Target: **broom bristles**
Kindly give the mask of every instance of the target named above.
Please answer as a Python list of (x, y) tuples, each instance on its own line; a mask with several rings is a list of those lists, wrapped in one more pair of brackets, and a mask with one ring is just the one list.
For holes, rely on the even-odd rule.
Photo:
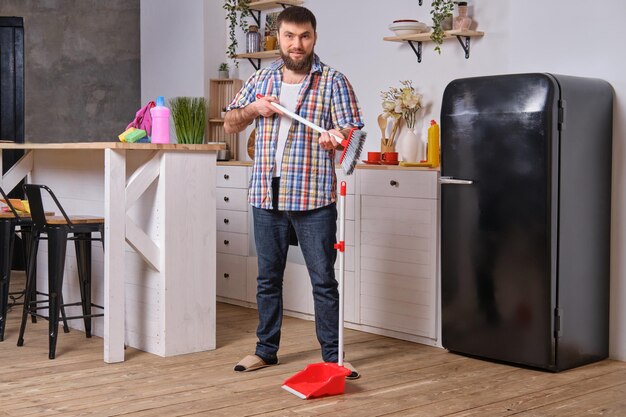
[(362, 152), (367, 134), (366, 132), (356, 129), (351, 131), (347, 140), (348, 142), (342, 154), (340, 161), (342, 168), (347, 175), (352, 174)]

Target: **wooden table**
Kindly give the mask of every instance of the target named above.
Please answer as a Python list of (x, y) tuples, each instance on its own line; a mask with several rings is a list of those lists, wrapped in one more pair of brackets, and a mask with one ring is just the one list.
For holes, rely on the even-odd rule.
[[(104, 339), (104, 361), (110, 363), (124, 361), (124, 344), (162, 356), (167, 356), (215, 349), (215, 181), (216, 151), (224, 148), (224, 144), (216, 143), (197, 145), (159, 144), (133, 144), (117, 142), (91, 142), (86, 143), (32, 144), (0, 143), (0, 151), (22, 149), (26, 153), (2, 178), (1, 185), (7, 193), (26, 177), (28, 182), (45, 184), (51, 187), (68, 213), (77, 214), (104, 215), (105, 221), (105, 237), (104, 252), (96, 245), (93, 251), (94, 300), (102, 299), (105, 309), (104, 321), (94, 322), (94, 334), (101, 334)], [(79, 297), (73, 258), (66, 261), (67, 300)], [(38, 261), (38, 286), (46, 287), (46, 255), (40, 255)], [(69, 249), (67, 257), (73, 257), (73, 249)], [(101, 275), (102, 288), (96, 286)], [(48, 251), (45, 245), (39, 251)]]

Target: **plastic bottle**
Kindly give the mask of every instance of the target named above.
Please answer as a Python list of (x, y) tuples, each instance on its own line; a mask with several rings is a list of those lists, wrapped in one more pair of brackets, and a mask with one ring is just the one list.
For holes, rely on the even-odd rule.
[(435, 120), (431, 120), (430, 125), (428, 129), (427, 156), (427, 161), (431, 167), (438, 167), (440, 164), (440, 131), (439, 126)]
[(164, 96), (159, 96), (156, 102), (156, 106), (150, 110), (152, 118), (152, 132), (151, 143), (157, 143), (166, 144), (170, 143), (170, 129), (169, 125), (170, 117), (170, 108), (165, 107)]

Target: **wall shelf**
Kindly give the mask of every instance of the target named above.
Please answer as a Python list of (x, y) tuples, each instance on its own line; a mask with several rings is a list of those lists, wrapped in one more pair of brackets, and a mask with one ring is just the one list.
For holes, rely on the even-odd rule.
[(304, 4), (302, 0), (284, 0), (280, 1), (272, 0), (260, 0), (256, 1), (249, 2), (249, 8), (252, 10), (256, 10), (258, 11), (263, 10), (274, 9), (282, 6), (284, 8), (289, 6), (300, 5)]
[(224, 121), (222, 117), (222, 109), (230, 104), (231, 101), (242, 86), (243, 82), (239, 79), (210, 79), (208, 95), (209, 99), (208, 106), (208, 119), (206, 137), (208, 142), (225, 142), (231, 155), (231, 159), (237, 159), (239, 134), (225, 134), (223, 127)]
[(284, 0), (280, 1), (270, 0), (260, 0), (258, 1), (254, 1), (248, 4), (251, 14), (251, 15), (259, 27), (261, 27), (261, 11), (266, 10), (278, 8), (280, 7), (284, 8), (296, 5), (300, 5), (304, 2), (301, 0)]
[[(421, 62), (422, 54), (422, 42), (432, 42), (431, 37), (431, 32), (401, 36), (384, 37), (383, 40), (393, 42), (407, 42), (416, 54), (418, 62)], [(480, 37), (484, 36), (484, 32), (468, 30), (463, 31), (459, 30), (450, 30), (444, 32), (444, 41), (455, 38), (459, 41), (465, 53), (465, 58), (468, 59), (470, 55), (470, 39), (473, 37)], [(416, 42), (418, 46), (414, 46)]]
[(240, 59), (248, 59), (252, 65), (255, 69), (259, 71), (261, 63), (261, 59), (274, 58), (278, 58), (280, 55), (279, 50), (271, 50), (269, 51), (264, 51), (253, 53), (249, 53), (239, 54), (235, 55), (235, 58)]

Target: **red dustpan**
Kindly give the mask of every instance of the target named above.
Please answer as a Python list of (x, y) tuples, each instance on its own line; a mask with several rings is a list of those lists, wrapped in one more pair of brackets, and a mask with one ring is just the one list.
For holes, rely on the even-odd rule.
[(343, 366), (343, 300), (345, 241), (344, 242), (345, 228), (345, 214), (346, 182), (342, 180), (340, 190), (340, 197), (339, 212), (340, 224), (339, 243), (335, 244), (335, 249), (339, 250), (339, 280), (338, 284), (339, 294), (339, 329), (338, 352), (338, 363), (331, 363), (325, 362), (312, 364), (308, 365), (305, 369), (284, 381), (282, 388), (295, 395), (303, 399), (342, 394), (344, 393), (345, 383), (345, 377), (351, 374), (351, 370)]

